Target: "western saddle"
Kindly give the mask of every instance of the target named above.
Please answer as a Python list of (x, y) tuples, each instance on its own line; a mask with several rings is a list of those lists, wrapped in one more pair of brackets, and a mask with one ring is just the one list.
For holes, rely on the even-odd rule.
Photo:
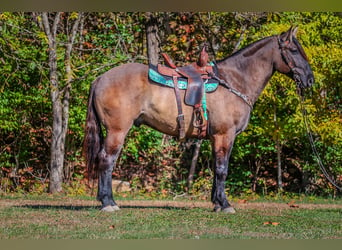
[(184, 100), (185, 104), (193, 107), (193, 125), (198, 131), (198, 138), (204, 138), (207, 132), (208, 122), (205, 116), (202, 104), (202, 100), (204, 95), (204, 82), (208, 79), (210, 79), (213, 74), (213, 66), (208, 63), (207, 45), (204, 45), (201, 51), (197, 62), (194, 62), (182, 67), (177, 67), (166, 53), (162, 53), (166, 65), (158, 64), (157, 67), (159, 73), (166, 76), (172, 77), (174, 85), (174, 88), (178, 111), (178, 115), (177, 120), (179, 128), (179, 139), (184, 141), (185, 135), (184, 117), (178, 84), (178, 78), (187, 78), (187, 87)]

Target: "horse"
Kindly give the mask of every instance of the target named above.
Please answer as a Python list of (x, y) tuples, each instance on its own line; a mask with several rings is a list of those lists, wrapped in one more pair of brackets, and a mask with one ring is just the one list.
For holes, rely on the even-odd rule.
[[(277, 71), (289, 77), (295, 81), (298, 88), (303, 89), (311, 86), (314, 82), (314, 77), (307, 58), (303, 49), (296, 37), (297, 26), (279, 34), (263, 38), (250, 44), (229, 56), (216, 62), (215, 66), (217, 70), (216, 78), (221, 81), (216, 91), (206, 95), (209, 128), (207, 134), (204, 139), (210, 140), (212, 146), (214, 178), (212, 188), (211, 198), (214, 212), (235, 213), (235, 210), (228, 201), (225, 192), (225, 182), (228, 172), (228, 162), (236, 136), (246, 129), (252, 110), (253, 105), (272, 76)], [(120, 209), (113, 197), (112, 188), (112, 172), (123, 146), (126, 135), (132, 126), (146, 125), (163, 133), (172, 136), (178, 136), (177, 107), (173, 89), (155, 84), (148, 78), (149, 65), (137, 63), (128, 63), (114, 67), (97, 78), (92, 84), (89, 93), (84, 142), (84, 153), (89, 173), (93, 172), (97, 174), (98, 182), (97, 198), (102, 204), (101, 211), (112, 212)], [(183, 102), (182, 107), (184, 114), (185, 133), (186, 138), (193, 138), (197, 137), (192, 121), (193, 109)], [(180, 90), (180, 94), (184, 101), (184, 90)]]

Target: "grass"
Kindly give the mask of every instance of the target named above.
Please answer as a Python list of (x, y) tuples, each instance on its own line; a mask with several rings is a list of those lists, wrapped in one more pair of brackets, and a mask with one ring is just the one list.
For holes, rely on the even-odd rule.
[(87, 200), (60, 196), (47, 198), (27, 197), (23, 199), (0, 199), (0, 239), (342, 239), (342, 211), (341, 206), (331, 208), (327, 207), (321, 208), (314, 207), (309, 209), (299, 208), (292, 209), (274, 206), (258, 207), (252, 206), (237, 210), (237, 214), (231, 215), (219, 213), (213, 213), (210, 208), (204, 207), (177, 206), (179, 207), (168, 206), (124, 205), (121, 210), (115, 213), (105, 213), (98, 211), (98, 202)]

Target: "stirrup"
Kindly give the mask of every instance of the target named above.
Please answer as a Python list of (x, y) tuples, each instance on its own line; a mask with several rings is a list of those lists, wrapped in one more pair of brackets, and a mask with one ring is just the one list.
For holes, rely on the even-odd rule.
[(196, 128), (203, 128), (205, 125), (205, 121), (204, 112), (202, 107), (201, 105), (199, 106), (195, 106), (194, 111), (194, 115), (193, 126)]

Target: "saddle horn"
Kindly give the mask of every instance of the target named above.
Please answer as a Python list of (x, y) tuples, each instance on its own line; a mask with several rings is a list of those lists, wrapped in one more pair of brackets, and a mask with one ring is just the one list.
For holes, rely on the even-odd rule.
[(205, 67), (208, 63), (208, 59), (209, 57), (207, 52), (208, 46), (209, 45), (205, 43), (203, 46), (202, 50), (201, 51), (198, 59), (197, 64), (199, 67)]

